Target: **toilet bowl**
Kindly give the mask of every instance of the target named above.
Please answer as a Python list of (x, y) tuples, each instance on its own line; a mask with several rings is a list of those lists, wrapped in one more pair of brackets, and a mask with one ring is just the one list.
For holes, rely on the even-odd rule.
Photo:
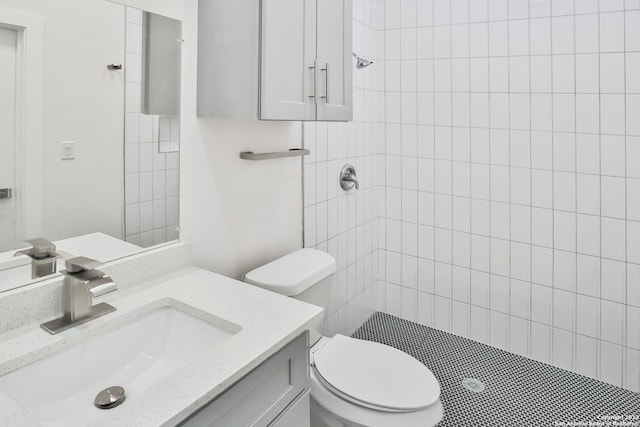
[[(395, 348), (374, 342), (357, 339), (337, 334), (331, 338), (323, 336), (325, 322), (322, 318), (310, 331), (311, 427), (318, 427), (423, 427), (434, 426), (442, 419), (443, 411), (440, 399), (440, 385), (433, 373), (413, 357)], [(335, 280), (336, 262), (329, 254), (313, 249), (301, 249), (255, 269), (245, 275), (245, 282), (323, 307), (327, 311), (331, 286)]]
[(416, 427), (433, 426), (442, 419), (442, 406), (439, 400), (440, 388), (438, 381), (428, 368), (407, 354), (394, 348), (378, 343), (351, 338), (337, 334), (332, 338), (324, 337), (310, 349), (310, 357), (311, 367), (310, 371), (312, 404), (312, 426), (319, 426)]

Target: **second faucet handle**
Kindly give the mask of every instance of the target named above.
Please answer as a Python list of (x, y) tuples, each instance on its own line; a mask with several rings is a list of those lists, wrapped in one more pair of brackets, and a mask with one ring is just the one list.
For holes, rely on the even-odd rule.
[(84, 283), (90, 295), (95, 298), (117, 290), (117, 286), (110, 276), (96, 269), (104, 264), (91, 258), (81, 257), (77, 257), (66, 260), (66, 270), (61, 272), (67, 276), (67, 280), (78, 280)]
[(56, 245), (44, 237), (39, 237), (34, 239), (24, 240), (28, 243), (32, 245), (32, 247), (27, 249), (21, 250), (15, 253), (14, 256), (25, 255), (31, 258), (32, 272), (32, 279), (35, 279), (47, 276), (55, 273), (57, 269), (57, 259), (62, 257), (56, 252)]
[(56, 248), (55, 244), (47, 239), (42, 237), (30, 239), (24, 241), (32, 245), (32, 247), (28, 249), (23, 250), (16, 252), (15, 256), (23, 254), (31, 257), (35, 259), (41, 259), (53, 257), (60, 257), (56, 252)]
[(73, 274), (92, 270), (102, 266), (102, 263), (96, 260), (90, 258), (84, 257), (76, 257), (65, 260), (66, 273)]
[(33, 257), (38, 258), (42, 258), (50, 256), (50, 254), (55, 253), (56, 247), (54, 243), (50, 241), (45, 238), (41, 237), (37, 238), (26, 240), (26, 242), (32, 245)]

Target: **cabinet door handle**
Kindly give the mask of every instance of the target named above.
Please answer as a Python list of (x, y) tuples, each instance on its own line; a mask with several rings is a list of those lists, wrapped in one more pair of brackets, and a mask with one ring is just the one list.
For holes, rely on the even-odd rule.
[(317, 60), (314, 60), (314, 65), (307, 68), (313, 70), (313, 80), (314, 78), (313, 87), (313, 95), (309, 95), (309, 99), (310, 98), (314, 99), (314, 102), (317, 103), (317, 82), (318, 78), (317, 73)]
[(325, 103), (329, 103), (329, 66), (328, 62), (326, 63), (325, 64), (325, 68), (320, 68), (322, 69), (320, 70), (325, 72), (325, 95), (320, 97), (321, 98), (325, 100)]

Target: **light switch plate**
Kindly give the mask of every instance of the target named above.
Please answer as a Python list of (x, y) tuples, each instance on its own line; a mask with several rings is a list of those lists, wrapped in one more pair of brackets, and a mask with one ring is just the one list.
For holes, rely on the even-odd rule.
[(64, 160), (71, 160), (75, 159), (75, 141), (62, 141), (61, 144), (61, 159)]

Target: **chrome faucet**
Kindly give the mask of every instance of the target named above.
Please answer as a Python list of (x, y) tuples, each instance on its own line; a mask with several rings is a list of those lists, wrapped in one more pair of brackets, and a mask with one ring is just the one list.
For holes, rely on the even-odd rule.
[(40, 278), (49, 275), (56, 273), (57, 261), (61, 256), (57, 253), (55, 244), (44, 238), (41, 237), (27, 240), (25, 241), (33, 246), (31, 248), (19, 251), (14, 254), (14, 256), (25, 255), (29, 256), (31, 259), (32, 273), (32, 279)]
[(64, 274), (63, 295), (63, 308), (64, 312), (62, 317), (43, 324), (40, 326), (51, 334), (56, 334), (65, 330), (117, 310), (112, 306), (104, 302), (92, 306), (92, 299), (117, 290), (117, 286), (109, 276), (96, 269), (102, 264), (95, 260), (83, 257), (77, 257), (65, 261), (66, 269), (60, 272)]

